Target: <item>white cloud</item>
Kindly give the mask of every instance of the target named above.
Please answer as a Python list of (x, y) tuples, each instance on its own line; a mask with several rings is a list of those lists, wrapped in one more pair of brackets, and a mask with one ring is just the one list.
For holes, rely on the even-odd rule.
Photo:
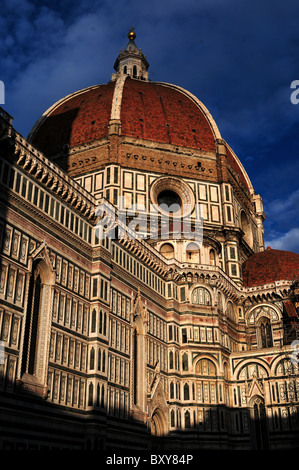
[(295, 210), (298, 211), (299, 201), (299, 189), (298, 189), (294, 191), (284, 200), (280, 199), (276, 199), (272, 201), (268, 204), (267, 212), (271, 214), (271, 216), (278, 215), (276, 216), (282, 215), (286, 212), (293, 211)]
[(293, 228), (283, 235), (277, 237), (270, 240), (265, 241), (265, 247), (269, 246), (273, 249), (275, 249), (294, 252), (299, 253), (299, 228)]

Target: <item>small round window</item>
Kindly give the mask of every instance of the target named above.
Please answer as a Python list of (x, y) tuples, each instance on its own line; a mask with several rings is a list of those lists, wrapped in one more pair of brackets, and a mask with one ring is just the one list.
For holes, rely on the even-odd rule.
[(175, 217), (183, 217), (191, 214), (194, 208), (195, 200), (194, 195), (189, 185), (181, 180), (174, 177), (161, 177), (152, 183), (150, 197), (152, 202), (157, 211), (163, 214), (171, 214)]

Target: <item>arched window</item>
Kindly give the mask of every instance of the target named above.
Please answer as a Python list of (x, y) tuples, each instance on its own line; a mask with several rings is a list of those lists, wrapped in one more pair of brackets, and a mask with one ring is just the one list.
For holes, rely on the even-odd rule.
[(102, 310), (100, 310), (99, 327), (99, 333), (102, 334), (103, 330), (103, 314)]
[(91, 383), (89, 384), (88, 395), (88, 405), (91, 406), (93, 405), (93, 384)]
[(164, 243), (160, 248), (160, 252), (165, 258), (170, 259), (174, 257), (174, 248), (172, 244), (168, 243)]
[(184, 400), (189, 400), (190, 395), (189, 392), (189, 385), (186, 383), (184, 386)]
[(184, 353), (182, 357), (182, 367), (183, 371), (188, 371), (188, 357), (187, 353)]
[(192, 263), (200, 263), (200, 256), (199, 246), (195, 243), (190, 243), (187, 245), (186, 252), (186, 261)]
[(211, 360), (207, 359), (200, 359), (196, 364), (195, 368), (195, 372), (197, 375), (204, 376), (216, 376), (216, 367), (214, 363)]
[(104, 407), (105, 394), (105, 390), (104, 385), (102, 385), (101, 390), (101, 407)]
[(101, 385), (97, 384), (97, 400), (96, 402), (97, 406), (100, 406), (100, 386)]
[(103, 335), (106, 336), (106, 332), (107, 320), (107, 316), (106, 312), (104, 312), (103, 321)]
[(105, 351), (103, 351), (102, 366), (102, 372), (105, 372), (105, 364), (106, 360)]
[(216, 259), (215, 252), (212, 248), (209, 253), (209, 261), (210, 265), (215, 265), (216, 263)]
[(91, 333), (94, 333), (96, 330), (96, 310), (94, 309), (92, 310), (91, 325)]
[(171, 410), (170, 416), (171, 426), (171, 427), (175, 427), (175, 415), (174, 410)]
[(174, 398), (174, 385), (172, 381), (170, 384), (170, 398)]
[(133, 77), (136, 78), (137, 78), (137, 68), (135, 64), (133, 67)]
[(257, 328), (257, 343), (259, 348), (267, 348), (273, 346), (272, 336), (271, 325), (269, 318), (263, 317), (259, 320)]
[(249, 246), (252, 246), (252, 233), (250, 224), (246, 215), (244, 211), (242, 211), (241, 214), (241, 228), (244, 233), (244, 239)]
[(102, 354), (101, 354), (102, 352), (100, 348), (98, 351), (98, 370), (101, 370), (101, 364), (102, 366), (101, 362), (102, 358)]
[[(25, 374), (33, 375), (41, 384), (45, 384), (45, 380), (49, 357), (48, 354), (48, 339), (50, 336), (49, 330), (51, 323), (52, 290), (55, 283), (55, 275), (46, 251), (44, 253), (44, 259), (37, 259), (32, 262), (32, 274), (30, 278), (29, 286), (27, 312), (28, 312), (25, 324), (24, 339), (23, 361), (21, 365), (21, 374)], [(43, 388), (41, 388), (41, 393), (43, 393)]]
[(174, 352), (170, 351), (169, 356), (169, 368), (172, 369), (173, 369), (173, 353)]
[(185, 428), (190, 428), (191, 426), (190, 415), (189, 411), (186, 411), (184, 416), (185, 422)]
[(261, 450), (269, 448), (269, 439), (268, 430), (267, 419), (264, 401), (261, 397), (256, 395), (249, 401), (251, 421), (252, 431), (252, 444), (253, 449)]
[(95, 352), (94, 348), (91, 348), (90, 355), (90, 369), (94, 369), (94, 362), (95, 356)]
[(211, 305), (211, 296), (207, 289), (199, 287), (197, 288), (195, 288), (192, 293), (192, 302), (193, 304), (204, 305)]

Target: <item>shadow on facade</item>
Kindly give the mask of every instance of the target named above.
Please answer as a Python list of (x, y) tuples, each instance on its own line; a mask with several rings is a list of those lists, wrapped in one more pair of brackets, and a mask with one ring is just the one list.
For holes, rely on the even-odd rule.
[[(249, 408), (207, 407), (204, 412), (202, 421), (198, 422), (194, 416), (192, 426), (182, 411), (178, 411), (182, 417), (181, 427), (171, 427), (167, 435), (152, 435), (153, 429), (150, 422), (146, 424), (131, 418), (124, 418), (122, 409), (114, 410), (114, 415), (102, 407), (92, 407), (80, 410), (38, 398), (28, 390), (20, 391), (16, 385), (13, 391), (0, 393), (0, 410), (1, 450), (81, 450), (125, 452), (162, 451), (180, 452), (208, 450), (282, 450), (298, 448), (299, 443), (298, 408), (287, 406), (285, 415), (274, 415), (272, 419), (268, 419), (270, 408), (266, 409), (261, 398), (257, 396)], [(12, 385), (7, 383), (8, 388)]]

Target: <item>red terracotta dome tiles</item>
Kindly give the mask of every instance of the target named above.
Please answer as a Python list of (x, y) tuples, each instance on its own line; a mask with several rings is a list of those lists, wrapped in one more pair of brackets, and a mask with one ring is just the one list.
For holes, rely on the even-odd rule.
[(243, 273), (243, 282), (246, 287), (250, 287), (259, 286), (275, 282), (281, 280), (294, 280), (299, 277), (299, 254), (281, 250), (276, 250), (268, 249), (264, 251), (253, 255), (243, 263), (242, 269)]
[(100, 85), (96, 87), (71, 96), (51, 111), (48, 116), (41, 125), (33, 137), (32, 144), (49, 156), (61, 151), (66, 144), (71, 148), (82, 144), (91, 142), (108, 136), (108, 125), (110, 118), (114, 86), (113, 82), (106, 85)]
[(215, 151), (215, 139), (211, 127), (204, 114), (193, 101), (182, 93), (169, 87), (154, 83), (148, 83), (127, 79), (124, 87), (121, 111), (122, 131), (123, 135), (134, 137), (139, 137), (144, 139), (191, 148), (201, 149), (208, 151)]

